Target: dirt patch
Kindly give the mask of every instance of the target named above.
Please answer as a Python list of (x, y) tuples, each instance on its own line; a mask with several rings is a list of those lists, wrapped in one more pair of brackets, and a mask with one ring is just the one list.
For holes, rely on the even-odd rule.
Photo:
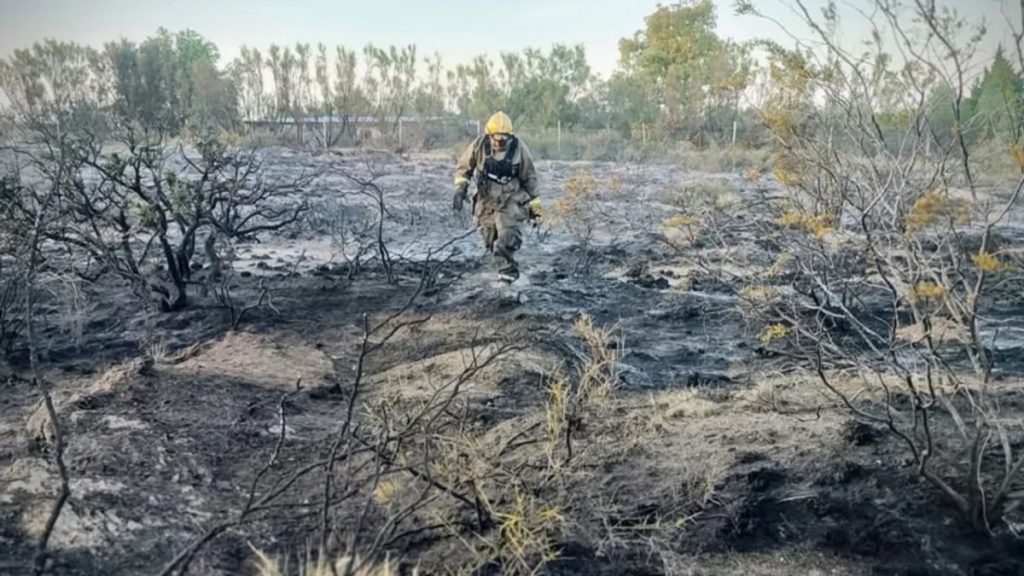
[[(57, 550), (102, 549), (104, 558), (116, 558), (120, 567), (105, 572), (152, 570), (151, 562), (166, 560), (167, 546), (182, 547), (194, 536), (190, 525), (201, 526), (239, 506), (239, 489), (278, 437), (277, 406), (283, 392), (294, 388), (297, 375), (303, 375), (303, 385), (322, 385), (333, 371), (331, 361), (321, 352), (291, 339), (236, 333), (190, 351), (182, 361), (154, 362), (146, 358), (110, 368), (77, 392), (65, 395), (58, 403), (67, 444), (65, 456), (71, 478), (72, 497), (55, 528), (52, 543)], [(37, 537), (48, 515), (56, 484), (55, 472), (43, 457), (27, 456), (15, 460), (0, 477), (0, 501), (11, 511), (17, 510), (17, 539), (23, 542)], [(330, 427), (327, 404), (316, 415), (304, 414), (314, 404), (301, 394), (286, 406), (293, 416), (285, 436), (296, 442)], [(43, 451), (49, 444), (49, 425), (40, 405), (27, 420), (26, 434), (36, 439)], [(75, 563), (68, 557), (67, 573), (77, 573)]]
[(274, 390), (285, 390), (293, 388), (300, 379), (304, 386), (317, 387), (327, 383), (333, 371), (333, 364), (330, 358), (320, 349), (289, 338), (284, 339), (265, 334), (255, 334), (244, 332), (231, 332), (182, 361), (167, 367), (169, 373), (181, 378), (205, 378), (217, 380), (243, 380), (248, 383)]

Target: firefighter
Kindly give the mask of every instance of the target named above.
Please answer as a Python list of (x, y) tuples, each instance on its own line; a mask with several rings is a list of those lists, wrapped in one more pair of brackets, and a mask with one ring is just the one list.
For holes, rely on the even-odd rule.
[(452, 208), (461, 213), (471, 181), (476, 183), (476, 193), (473, 198), (472, 211), (481, 232), (486, 250), (496, 258), (499, 278), (510, 283), (519, 278), (519, 269), (514, 253), (521, 248), (524, 224), (531, 222), (536, 226), (543, 219), (537, 190), (538, 182), (533, 159), (525, 143), (514, 134), (511, 120), (505, 113), (498, 111), (487, 121), (484, 134), (474, 139), (459, 157), (454, 178), (455, 190)]

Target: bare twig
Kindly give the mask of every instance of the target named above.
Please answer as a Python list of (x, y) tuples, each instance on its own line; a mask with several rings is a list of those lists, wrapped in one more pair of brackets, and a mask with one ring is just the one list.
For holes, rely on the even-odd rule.
[[(58, 469), (60, 480), (60, 485), (57, 498), (54, 502), (38, 543), (34, 560), (34, 575), (39, 576), (44, 572), (48, 555), (47, 547), (52, 533), (70, 494), (68, 473), (63, 459), (64, 447), (63, 434), (51, 396), (47, 390), (42, 391), (46, 409), (53, 432), (53, 457)], [(34, 381), (35, 385), (42, 386), (38, 381)]]

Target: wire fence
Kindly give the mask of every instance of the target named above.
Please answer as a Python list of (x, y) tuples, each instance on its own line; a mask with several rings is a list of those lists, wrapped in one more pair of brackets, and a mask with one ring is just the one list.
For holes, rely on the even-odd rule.
[(402, 117), (394, 118), (347, 117), (309, 117), (297, 119), (289, 118), (245, 122), (246, 130), (251, 134), (270, 136), (280, 141), (294, 144), (323, 147), (372, 145), (402, 150), (418, 150), (444, 148), (469, 139), (480, 133), (482, 127), (479, 121), (445, 117), (435, 118)]
[[(697, 133), (683, 137), (669, 134), (656, 125), (639, 123), (628, 130), (574, 126), (535, 127), (525, 126), (517, 129), (517, 135), (526, 142), (534, 156), (541, 159), (576, 160), (626, 160), (647, 158), (699, 149), (739, 149), (762, 148), (768, 143), (762, 127), (738, 122), (728, 126), (703, 128)], [(459, 150), (483, 131), (482, 121), (455, 117), (424, 118), (406, 117), (384, 119), (368, 118), (312, 117), (269, 121), (246, 122), (247, 133), (279, 142), (314, 147), (373, 147), (405, 152)]]

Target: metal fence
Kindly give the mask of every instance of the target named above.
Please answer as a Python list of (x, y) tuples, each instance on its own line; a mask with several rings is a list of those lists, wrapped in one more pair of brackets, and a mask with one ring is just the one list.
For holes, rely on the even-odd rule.
[[(371, 146), (407, 152), (457, 149), (482, 132), (482, 121), (453, 117), (409, 117), (387, 118), (361, 117), (306, 117), (245, 122), (248, 132), (271, 137), (277, 141), (306, 146), (325, 147)], [(702, 129), (698, 137), (683, 137), (667, 134), (654, 125), (638, 124), (629, 131), (573, 126), (535, 127), (525, 126), (517, 129), (517, 133), (528, 145), (536, 158), (575, 160), (615, 160), (627, 157), (652, 156), (662, 152), (704, 148), (738, 148), (763, 146), (766, 142), (763, 128), (739, 123), (730, 126)]]
[(445, 117), (420, 118), (416, 117), (400, 117), (394, 118), (319, 116), (317, 117), (288, 118), (248, 121), (244, 122), (248, 131), (273, 135), (282, 140), (303, 145), (328, 146), (373, 144), (406, 150), (445, 147), (474, 136), (480, 133), (481, 125), (479, 121)]

